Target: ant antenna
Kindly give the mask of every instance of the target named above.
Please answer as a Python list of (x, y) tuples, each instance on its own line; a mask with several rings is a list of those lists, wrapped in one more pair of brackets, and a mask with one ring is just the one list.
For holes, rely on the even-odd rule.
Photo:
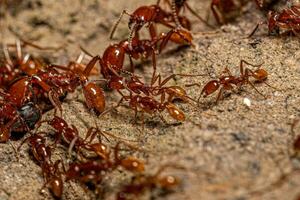
[(128, 42), (129, 42), (128, 46), (131, 51), (132, 49), (132, 40), (135, 34), (136, 28), (136, 24), (135, 22), (132, 28), (128, 37)]
[(114, 34), (116, 30), (118, 25), (119, 25), (120, 22), (123, 17), (124, 14), (126, 14), (130, 16), (130, 14), (125, 10), (123, 10), (118, 19), (115, 23), (112, 30), (110, 34), (110, 37), (108, 38), (112, 39)]
[(172, 12), (176, 26), (176, 28), (177, 28), (181, 29), (182, 27), (179, 20), (177, 11), (176, 7), (176, 3), (175, 0), (172, 0), (172, 2), (171, 6)]

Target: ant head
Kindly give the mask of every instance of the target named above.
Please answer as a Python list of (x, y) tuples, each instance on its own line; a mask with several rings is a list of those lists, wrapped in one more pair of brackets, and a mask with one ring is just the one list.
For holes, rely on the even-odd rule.
[(122, 167), (123, 167), (127, 170), (131, 171), (132, 172), (139, 172), (139, 173), (144, 171), (145, 167), (144, 168), (144, 163), (137, 159), (137, 158), (130, 156), (126, 158), (121, 161), (121, 163)]

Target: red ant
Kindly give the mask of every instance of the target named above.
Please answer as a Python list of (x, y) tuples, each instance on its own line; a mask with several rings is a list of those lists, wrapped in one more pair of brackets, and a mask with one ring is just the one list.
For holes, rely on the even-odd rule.
[(116, 199), (119, 200), (139, 199), (139, 196), (143, 194), (146, 190), (152, 190), (156, 188), (159, 188), (165, 190), (170, 190), (179, 185), (180, 181), (179, 179), (174, 176), (171, 175), (165, 176), (160, 177), (161, 173), (168, 167), (171, 167), (167, 165), (163, 165), (154, 175), (139, 174), (133, 177), (130, 183), (122, 187), (121, 191), (117, 193)]
[(144, 113), (147, 113), (151, 115), (155, 113), (159, 113), (159, 117), (160, 117), (162, 121), (168, 124), (167, 122), (160, 113), (164, 111), (166, 109), (172, 118), (173, 118), (178, 121), (184, 121), (185, 119), (185, 114), (178, 108), (173, 104), (170, 102), (159, 102), (152, 97), (137, 95), (135, 95), (131, 93), (129, 96), (123, 96), (116, 107), (118, 107), (123, 101), (124, 100), (129, 101), (129, 105), (135, 112), (135, 120), (137, 116), (137, 112), (140, 110), (142, 113), (142, 121), (144, 121)]
[[(92, 141), (93, 141), (99, 132), (102, 133), (100, 130), (94, 128), (90, 128), (87, 133), (84, 139), (80, 137), (77, 128), (73, 125), (69, 126), (65, 120), (57, 116), (54, 116), (54, 118), (48, 121), (44, 121), (40, 122), (39, 127), (42, 123), (46, 122), (52, 127), (55, 129), (55, 140), (54, 145), (55, 147), (59, 141), (60, 143), (61, 139), (65, 142), (65, 143), (69, 145), (69, 154), (71, 154), (71, 151), (74, 145), (77, 149), (77, 152), (79, 152), (79, 149), (84, 147)], [(90, 138), (89, 142), (87, 140)]]
[[(251, 77), (255, 79), (256, 81), (261, 82), (271, 87), (268, 83), (265, 82), (268, 76), (268, 74), (266, 70), (260, 68), (262, 64), (258, 65), (254, 65), (249, 63), (244, 60), (241, 60), (240, 65), (240, 75), (238, 76), (233, 76), (227, 67), (224, 72), (229, 75), (221, 75), (218, 80), (212, 80), (207, 83), (202, 90), (200, 96), (204, 93), (204, 97), (208, 96), (216, 91), (221, 87), (217, 97), (216, 104), (222, 97), (222, 93), (223, 95), (224, 90), (231, 90), (233, 89), (233, 85), (240, 86), (247, 84), (251, 85), (255, 90), (258, 93), (263, 96), (264, 96), (261, 92), (260, 93), (249, 79)], [(259, 68), (254, 71), (251, 70), (247, 68), (244, 68), (244, 64)]]
[(61, 198), (63, 190), (63, 181), (58, 166), (60, 162), (60, 160), (56, 161), (55, 164), (52, 164), (51, 155), (51, 150), (52, 150), (48, 145), (47, 147), (45, 138), (37, 134), (34, 134), (24, 140), (21, 144), (18, 149), (20, 149), (24, 142), (28, 141), (31, 149), (31, 151), (34, 157), (41, 167), (42, 168), (43, 176), (45, 180), (45, 184), (42, 188), (46, 187), (48, 185), (49, 188), (55, 197), (60, 198)]
[[(170, 8), (171, 8), (174, 20), (177, 27), (181, 27), (182, 26), (187, 29), (190, 30), (191, 30), (191, 24), (189, 20), (184, 18), (183, 17), (179, 15), (180, 11), (186, 9), (191, 13), (203, 23), (207, 26), (211, 28), (215, 28), (211, 25), (205, 20), (194, 10), (192, 8), (188, 3), (187, 0), (163, 0), (166, 4), (167, 3)], [(157, 5), (159, 5), (161, 1), (161, 0), (157, 0)], [(186, 20), (183, 20), (184, 19)]]
[(139, 173), (144, 171), (144, 163), (136, 158), (131, 156), (128, 156), (124, 158), (120, 158), (119, 154), (120, 146), (121, 142), (118, 142), (114, 149), (114, 160), (110, 160), (110, 151), (105, 150), (105, 159), (97, 160), (88, 160), (87, 162), (79, 163), (72, 163), (66, 173), (66, 181), (74, 179), (79, 181), (84, 184), (91, 183), (96, 186), (102, 181), (104, 176), (102, 172), (109, 172), (115, 170), (119, 166), (120, 166), (127, 170), (135, 173), (137, 172)]
[(267, 23), (268, 25), (268, 30), (270, 35), (277, 35), (282, 33), (279, 33), (283, 30), (285, 34), (291, 33), (299, 37), (300, 35), (300, 26), (299, 28), (300, 20), (300, 6), (298, 5), (293, 5), (289, 8), (287, 8), (283, 9), (279, 14), (279, 12), (271, 11), (268, 13), (268, 21), (266, 22), (262, 22), (258, 24), (249, 36), (250, 37), (254, 34), (261, 24), (263, 24)]
[(0, 91), (0, 95), (3, 99), (0, 102), (1, 103), (0, 112), (1, 125), (0, 142), (4, 142), (8, 141), (10, 137), (11, 131), (20, 132), (26, 132), (34, 128), (34, 125), (40, 120), (41, 116), (41, 112), (37, 105), (32, 102), (30, 98), (31, 96), (30, 92), (27, 87), (30, 83), (24, 79), (21, 79), (16, 83), (12, 85), (7, 93)]
[(29, 46), (33, 47), (40, 50), (56, 50), (60, 48), (48, 47), (42, 47), (38, 45), (32, 43), (23, 39), (17, 39), (15, 44), (16, 54), (15, 56), (11, 56), (9, 51), (8, 49), (8, 45), (6, 44), (3, 45), (3, 51), (5, 59), (3, 61), (3, 65), (1, 68), (1, 72), (0, 85), (6, 87), (15, 79), (20, 77), (21, 76), (31, 76), (37, 73), (42, 70), (46, 67), (44, 60), (34, 57), (28, 53), (24, 55), (23, 56), (22, 47)]
[[(126, 80), (125, 78), (116, 78), (112, 79), (109, 83), (109, 87), (112, 87), (118, 91), (122, 97), (121, 99), (115, 108), (121, 105), (124, 100), (129, 102), (129, 106), (135, 111), (135, 120), (139, 109), (142, 113), (142, 122), (144, 119), (144, 113), (147, 113), (151, 115), (155, 113), (159, 113), (159, 117), (161, 118), (163, 122), (167, 123), (160, 113), (166, 109), (172, 118), (178, 121), (184, 121), (185, 117), (184, 113), (171, 102), (176, 98), (185, 101), (191, 100), (196, 101), (191, 98), (187, 96), (186, 91), (182, 87), (178, 86), (164, 86), (168, 81), (178, 75), (181, 76), (201, 76), (199, 75), (193, 75), (175, 74), (171, 75), (163, 80), (161, 80), (161, 75), (153, 75), (151, 85), (146, 85), (135, 76), (131, 76), (130, 80)], [(124, 95), (121, 90), (125, 89), (131, 94), (127, 95)], [(160, 96), (160, 101), (158, 101), (153, 97)], [(158, 81), (158, 85), (154, 84)], [(166, 98), (167, 94), (168, 96), (167, 100)], [(145, 95), (140, 95), (143, 93)]]
[(62, 161), (58, 160), (53, 164), (55, 165), (45, 162), (42, 164), (42, 168), (45, 172), (46, 170), (46, 181), (42, 189), (43, 191), (43, 188), (48, 187), (49, 189), (52, 193), (54, 197), (59, 199), (62, 197), (63, 191), (63, 183), (62, 174), (59, 169), (59, 165), (61, 162)]
[[(157, 37), (155, 28), (154, 24), (159, 23), (165, 26), (173, 29), (175, 27), (169, 23), (174, 20), (172, 14), (165, 11), (157, 4), (158, 5), (142, 6), (138, 8), (131, 14), (124, 10), (123, 11), (120, 16), (113, 28), (111, 33), (110, 38), (112, 38), (114, 33), (124, 14), (126, 14), (130, 17), (128, 25), (131, 30), (130, 38), (132, 37), (134, 32), (138, 32), (145, 24), (148, 24), (150, 35), (152, 40), (153, 40)], [(187, 19), (186, 18), (182, 18), (181, 17), (182, 21), (187, 21)], [(188, 21), (187, 25), (188, 27), (190, 23)]]
[[(193, 38), (190, 32), (182, 29), (172, 29), (166, 34), (161, 34), (158, 38), (150, 40), (144, 39), (145, 40), (140, 40), (138, 35), (135, 35), (130, 41), (124, 40), (119, 43), (108, 46), (104, 52), (102, 58), (99, 58), (99, 62), (101, 67), (101, 73), (105, 79), (110, 79), (113, 77), (119, 76), (120, 72), (127, 72), (123, 70), (124, 61), (126, 53), (129, 57), (131, 67), (131, 72), (134, 72), (134, 68), (132, 59), (148, 58), (148, 57), (152, 56), (152, 60), (153, 64), (154, 72), (155, 75), (156, 65), (156, 47), (159, 42), (162, 41), (160, 45), (159, 51), (161, 52), (166, 46), (168, 41), (170, 40), (173, 42), (180, 44), (192, 44), (192, 40)], [(85, 53), (93, 57), (91, 54), (82, 48)]]
[(94, 151), (95, 153), (101, 157), (103, 156), (103, 157), (107, 156), (104, 152), (107, 148), (101, 143), (96, 143), (92, 144), (92, 142), (98, 134), (105, 137), (108, 136), (124, 140), (124, 139), (113, 135), (113, 134), (109, 133), (105, 131), (101, 131), (99, 128), (91, 127), (87, 132), (85, 138), (81, 138), (77, 129), (74, 125), (69, 126), (65, 120), (57, 116), (54, 117), (54, 118), (48, 121), (43, 121), (39, 123), (39, 127), (42, 123), (46, 122), (52, 127), (55, 129), (55, 139), (54, 146), (56, 146), (58, 142), (61, 142), (61, 138), (68, 146), (69, 144), (69, 155), (71, 155), (71, 152), (74, 146), (77, 150), (77, 153), (79, 153), (80, 149), (85, 149), (90, 151)]

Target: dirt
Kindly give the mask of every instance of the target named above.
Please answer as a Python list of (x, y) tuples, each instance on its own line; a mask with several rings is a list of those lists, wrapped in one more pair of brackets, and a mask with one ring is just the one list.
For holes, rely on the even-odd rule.
[[(250, 86), (225, 93), (224, 99), (215, 104), (216, 94), (200, 99), (200, 104), (176, 102), (179, 108), (187, 115), (184, 123), (173, 125), (164, 124), (158, 116), (146, 116), (144, 131), (140, 123), (134, 124), (134, 112), (125, 107), (121, 107), (105, 116), (96, 120), (101, 129), (125, 138), (139, 141), (134, 144), (148, 151), (134, 154), (147, 163), (146, 171), (153, 174), (161, 165), (168, 164), (176, 166), (184, 166), (185, 170), (167, 169), (164, 174), (174, 174), (181, 178), (182, 182), (176, 191), (166, 196), (159, 193), (147, 194), (140, 198), (147, 199), (228, 199), (232, 200), (269, 199), (282, 199), (293, 200), (300, 195), (300, 176), (297, 172), (287, 175), (296, 169), (300, 169), (300, 158), (291, 158), (292, 142), (295, 137), (291, 129), (294, 120), (300, 118), (300, 38), (284, 36), (278, 37), (268, 35), (264, 26), (251, 38), (246, 37), (259, 21), (263, 20), (263, 14), (250, 2), (245, 8), (245, 12), (233, 23), (211, 30), (192, 16), (194, 40), (195, 47), (179, 47), (173, 44), (159, 56), (157, 66), (163, 78), (173, 73), (196, 74), (210, 74), (210, 76), (192, 77), (177, 77), (167, 84), (184, 86), (189, 96), (195, 99), (199, 97), (202, 88), (212, 77), (216, 77), (227, 67), (234, 74), (238, 74), (240, 61), (245, 60), (254, 64), (260, 64), (269, 73), (268, 82), (274, 89), (264, 84), (255, 84), (256, 88), (267, 97), (265, 99)], [(42, 46), (63, 46), (64, 50), (54, 51), (41, 51), (30, 48), (30, 53), (47, 57), (54, 63), (65, 64), (70, 59), (75, 59), (80, 53), (79, 44), (95, 55), (101, 55), (109, 43), (127, 38), (128, 32), (127, 22), (129, 17), (124, 17), (116, 33), (115, 40), (109, 40), (109, 31), (124, 8), (131, 12), (139, 6), (154, 3), (154, 1), (76, 0), (47, 1), (43, 0), (25, 0), (13, 7), (1, 19), (1, 42), (13, 43), (16, 37), (10, 30), (18, 33), (23, 37)], [(20, 149), (18, 161), (11, 144), (0, 144), (0, 200), (37, 199), (54, 199), (47, 190), (41, 191), (44, 182), (38, 165), (32, 161), (26, 144)], [(75, 124), (81, 135), (85, 134), (88, 128), (95, 125), (95, 118), (86, 108), (81, 90), (73, 94), (69, 94), (63, 105), (63, 116), (71, 124)], [(65, 183), (63, 199), (95, 199), (94, 194), (75, 183)], [(114, 199), (114, 194), (120, 187), (120, 183), (128, 181), (130, 175), (119, 171), (105, 180), (106, 199)], [(196, 4), (196, 0), (189, 1), (201, 16), (205, 17), (209, 11), (209, 0)], [(136, 71), (148, 81), (151, 77), (151, 62), (146, 62)], [(106, 91), (107, 108), (116, 104), (120, 98), (116, 92)], [(57, 159), (66, 155), (64, 151), (56, 150), (53, 156)], [(281, 184), (273, 185), (284, 173), (287, 177)], [(300, 134), (300, 123), (294, 127), (294, 134)], [(185, 87), (185, 85), (198, 83), (201, 87)], [(163, 112), (164, 117), (171, 123), (175, 121)], [(43, 118), (53, 117), (53, 111), (49, 111)], [(21, 141), (12, 141), (13, 146), (18, 146)], [(48, 131), (49, 127), (45, 126), (41, 129)], [(246, 105), (247, 99), (251, 102), (250, 106)], [(213, 22), (212, 15), (209, 22)]]

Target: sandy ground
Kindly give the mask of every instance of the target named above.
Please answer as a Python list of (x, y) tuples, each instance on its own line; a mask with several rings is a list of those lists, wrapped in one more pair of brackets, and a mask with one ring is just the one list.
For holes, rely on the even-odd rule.
[[(263, 27), (253, 38), (246, 38), (247, 34), (262, 19), (262, 15), (256, 9), (254, 5), (248, 4), (244, 15), (232, 24), (217, 28), (213, 33), (192, 17), (195, 48), (178, 48), (173, 45), (158, 58), (158, 68), (164, 78), (172, 73), (201, 74), (209, 72), (213, 76), (218, 76), (226, 66), (235, 74), (239, 73), (239, 61), (243, 59), (254, 64), (264, 63), (263, 68), (269, 72), (268, 83), (277, 88), (276, 90), (259, 83), (256, 88), (268, 97), (263, 98), (249, 86), (244, 86), (241, 91), (225, 92), (225, 99), (214, 105), (216, 95), (200, 99), (200, 105), (176, 103), (186, 114), (186, 122), (175, 126), (163, 124), (158, 116), (146, 116), (145, 129), (141, 133), (141, 126), (133, 123), (134, 113), (124, 106), (96, 121), (102, 129), (132, 140), (138, 140), (137, 145), (148, 150), (151, 153), (135, 153), (147, 163), (147, 171), (153, 172), (162, 165), (167, 163), (185, 166), (186, 170), (169, 169), (165, 172), (174, 174), (182, 178), (182, 184), (175, 192), (167, 196), (159, 194), (146, 194), (145, 199), (184, 199), (199, 200), (219, 199), (242, 200), (251, 199), (294, 200), (300, 193), (300, 174), (293, 174), (277, 187), (268, 187), (283, 174), (288, 174), (294, 169), (300, 168), (300, 158), (290, 159), (292, 140), (291, 125), (295, 119), (300, 118), (300, 43), (298, 38), (290, 37), (269, 37)], [(1, 19), (1, 42), (14, 42), (15, 36), (6, 29), (9, 27), (26, 38), (32, 40), (43, 46), (64, 46), (65, 50), (57, 52), (31, 50), (32, 54), (48, 56), (53, 63), (65, 63), (70, 59), (74, 59), (80, 52), (78, 45), (82, 45), (92, 53), (101, 55), (107, 45), (112, 41), (108, 39), (110, 30), (122, 10), (126, 8), (130, 11), (145, 3), (137, 0), (122, 1), (112, 0), (62, 0), (58, 1), (36, 0), (24, 0), (18, 7), (11, 9), (12, 13)], [(21, 149), (19, 162), (10, 144), (0, 144), (0, 200), (17, 200), (54, 199), (48, 191), (40, 192), (43, 182), (40, 168), (30, 159), (26, 145)], [(86, 109), (81, 91), (69, 95), (63, 104), (64, 116), (69, 123), (75, 125), (83, 136), (88, 128), (94, 125), (94, 118)], [(183, 86), (189, 84), (198, 83), (202, 86), (186, 88), (190, 96), (196, 99), (200, 94), (201, 88), (211, 77), (179, 77), (168, 83)], [(94, 195), (89, 191), (85, 192), (77, 183), (65, 184), (63, 199), (95, 199)], [(120, 182), (125, 181), (129, 176), (117, 171), (107, 183), (106, 199), (114, 199), (114, 193), (120, 186)], [(189, 1), (203, 17), (207, 15), (209, 5), (207, 0), (197, 4), (195, 0)], [(128, 33), (127, 23), (125, 17), (116, 34), (116, 40), (126, 38)], [(149, 81), (151, 74), (151, 63), (146, 63), (136, 71)], [(108, 107), (115, 105), (120, 97), (115, 92), (107, 92), (107, 101)], [(62, 151), (58, 150), (54, 152), (54, 159), (63, 156)], [(246, 97), (252, 102), (248, 108), (243, 102)], [(295, 133), (300, 135), (300, 123), (295, 128)], [(163, 113), (167, 120), (172, 122), (167, 113)], [(21, 141), (13, 141), (14, 146), (18, 146)], [(52, 117), (51, 111), (43, 117)], [(264, 191), (257, 194), (253, 191)], [(203, 35), (203, 31), (211, 32)], [(150, 4), (155, 1), (146, 1)]]

